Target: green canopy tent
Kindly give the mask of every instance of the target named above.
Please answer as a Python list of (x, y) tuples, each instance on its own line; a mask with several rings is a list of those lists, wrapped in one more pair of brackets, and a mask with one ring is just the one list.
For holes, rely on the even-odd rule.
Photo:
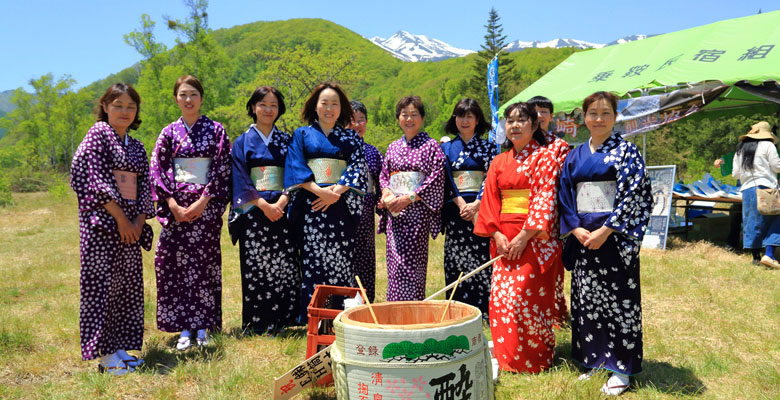
[(576, 141), (577, 127), (583, 124), (581, 106), (583, 98), (596, 91), (610, 91), (621, 98), (616, 129), (628, 136), (646, 132), (698, 112), (723, 114), (741, 112), (772, 114), (780, 111), (780, 10), (746, 17), (722, 21), (681, 31), (655, 36), (644, 40), (575, 53), (523, 91), (504, 104), (499, 111), (500, 116), (507, 105), (539, 95), (549, 97), (555, 106), (556, 112), (554, 129)]

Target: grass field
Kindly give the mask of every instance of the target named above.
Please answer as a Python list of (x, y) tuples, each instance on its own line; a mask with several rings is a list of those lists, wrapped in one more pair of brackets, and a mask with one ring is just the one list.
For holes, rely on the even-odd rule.
[[(0, 211), (0, 398), (82, 399), (87, 398), (213, 399), (269, 399), (273, 380), (303, 360), (307, 340), (302, 330), (294, 330), (276, 338), (242, 336), (240, 330), (241, 309), (238, 252), (223, 231), (223, 331), (207, 349), (179, 353), (173, 349), (177, 336), (155, 330), (155, 286), (153, 253), (144, 253), (145, 307), (144, 368), (128, 376), (114, 377), (97, 373), (95, 361), (81, 362), (78, 330), (79, 266), (77, 205), (71, 192), (64, 196), (36, 193), (16, 195), (17, 205)], [(704, 242), (688, 243), (673, 239), (670, 251), (642, 251), (642, 289), (644, 313), (645, 371), (636, 377), (632, 390), (622, 396), (627, 399), (780, 399), (780, 272), (752, 266), (748, 255), (736, 254)], [(557, 330), (556, 362), (552, 369), (539, 375), (501, 374), (496, 391), (496, 399), (595, 399), (603, 397), (598, 390), (606, 376), (586, 382), (574, 382), (580, 372), (570, 358), (570, 329)], [(432, 242), (429, 264), (428, 293), (443, 287), (442, 238)], [(378, 236), (378, 301), (383, 301), (386, 284), (383, 236)], [(334, 399), (333, 389), (318, 389), (303, 393), (302, 399)]]

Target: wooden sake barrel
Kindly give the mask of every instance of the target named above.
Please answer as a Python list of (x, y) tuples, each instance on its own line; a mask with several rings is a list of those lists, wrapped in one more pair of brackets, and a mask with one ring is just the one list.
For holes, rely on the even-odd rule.
[(494, 400), (492, 373), (489, 351), (483, 332), (481, 311), (473, 306), (453, 301), (444, 320), (440, 322), (447, 301), (405, 302), (391, 302), (372, 305), (378, 321), (374, 323), (367, 305), (355, 307), (341, 313), (334, 321), (336, 339), (331, 350), (333, 374), (339, 400), (380, 399), (418, 399), (423, 400), (468, 398), (474, 400)]

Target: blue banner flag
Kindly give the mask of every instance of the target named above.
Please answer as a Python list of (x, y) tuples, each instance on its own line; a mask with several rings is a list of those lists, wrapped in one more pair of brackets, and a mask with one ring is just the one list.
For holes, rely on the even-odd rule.
[(487, 83), (488, 95), (490, 100), (491, 114), (491, 130), (489, 134), (489, 141), (496, 144), (496, 130), (498, 126), (499, 118), (498, 112), (499, 106), (498, 68), (498, 59), (496, 55), (488, 65), (487, 74)]

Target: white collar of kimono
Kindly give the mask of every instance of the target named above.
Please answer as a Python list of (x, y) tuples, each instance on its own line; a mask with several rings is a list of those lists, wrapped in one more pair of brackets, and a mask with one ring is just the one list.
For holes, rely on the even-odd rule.
[(267, 136), (261, 132), (259, 128), (257, 128), (256, 124), (252, 124), (251, 123), (250, 128), (254, 130), (262, 140), (266, 146), (269, 144), (273, 135), (274, 128), (273, 127), (271, 131)]
[[(181, 118), (182, 124), (183, 124), (185, 128), (188, 133), (192, 131), (192, 127), (190, 127), (183, 118)], [(196, 122), (197, 124), (197, 121)]]

